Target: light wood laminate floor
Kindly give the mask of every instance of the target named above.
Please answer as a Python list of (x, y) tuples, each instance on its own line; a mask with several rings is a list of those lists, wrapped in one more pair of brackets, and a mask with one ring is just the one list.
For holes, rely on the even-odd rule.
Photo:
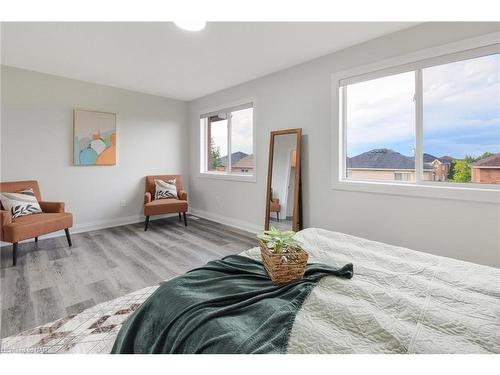
[(0, 337), (6, 337), (81, 311), (102, 302), (110, 300), (181, 274), (210, 260), (237, 253), (258, 245), (253, 234), (207, 220), (188, 216), (188, 228), (175, 217), (151, 221), (147, 233), (141, 223), (127, 225), (72, 235), (73, 247), (68, 247), (65, 236), (38, 240), (38, 245), (33, 241), (19, 244), (17, 267), (12, 267), (12, 251), (10, 246), (0, 248), (1, 304), (1, 328)]

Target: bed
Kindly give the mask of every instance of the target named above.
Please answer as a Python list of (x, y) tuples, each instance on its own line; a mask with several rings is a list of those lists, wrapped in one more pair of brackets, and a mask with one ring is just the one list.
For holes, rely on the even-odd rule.
[[(354, 262), (355, 277), (322, 277), (300, 302), (299, 308), (285, 319), (277, 320), (264, 333), (257, 322), (250, 330), (247, 322), (244, 335), (234, 342), (254, 341), (249, 336), (269, 335), (269, 339), (261, 339), (261, 345), (243, 347), (238, 344), (236, 352), (266, 352), (269, 340), (276, 340), (274, 331), (285, 326), (287, 343), (278, 352), (297, 353), (500, 353), (500, 270), (414, 251), (339, 233), (311, 228), (298, 233), (297, 237), (311, 256), (308, 261), (339, 266)], [(201, 304), (200, 295), (213, 291), (220, 274), (216, 274), (212, 282), (209, 276), (198, 278), (192, 285), (200, 287), (193, 302), (189, 302), (179, 310), (179, 314), (164, 316), (169, 302), (182, 303), (184, 296), (190, 293), (190, 287), (183, 289), (179, 283), (166, 294), (159, 293), (161, 288), (146, 302), (144, 311), (137, 310), (132, 325), (134, 329), (127, 348), (141, 347), (142, 342), (150, 340), (151, 348), (158, 344), (157, 336), (170, 336), (167, 341), (180, 343), (174, 351), (169, 351), (173, 346), (161, 343), (162, 352), (198, 352), (200, 339), (205, 339), (209, 346), (216, 340), (233, 340), (225, 328), (232, 327), (235, 331), (239, 322), (257, 318), (257, 311), (247, 310), (235, 320), (233, 311), (230, 312), (232, 321), (225, 323), (218, 312), (229, 307), (217, 307), (214, 314), (212, 302), (222, 297), (207, 299), (208, 305), (194, 311), (188, 306)], [(208, 308), (212, 309), (209, 316), (180, 339), (187, 327)], [(241, 254), (260, 261), (259, 248), (253, 248)], [(229, 289), (244, 276), (233, 275), (233, 281), (220, 288)], [(217, 346), (223, 353), (231, 352), (231, 344)], [(267, 305), (261, 315), (274, 311), (274, 307)], [(144, 324), (142, 336), (137, 334), (136, 328)], [(183, 314), (191, 314), (182, 324), (176, 320), (185, 318)], [(243, 289), (235, 288), (237, 296)], [(233, 298), (233, 294), (228, 294), (227, 298)], [(213, 325), (205, 330), (205, 325)], [(176, 322), (171, 324), (174, 315)], [(274, 346), (270, 352), (277, 350)]]
[[(309, 261), (333, 265), (354, 264), (354, 276), (350, 279), (332, 276), (323, 277), (309, 293), (296, 314), (287, 339), (286, 353), (500, 353), (500, 269), (470, 263), (432, 255), (340, 233), (311, 228), (300, 232), (296, 235), (310, 254)], [(141, 308), (162, 287), (152, 286), (93, 307), (77, 315), (64, 318), (2, 340), (2, 351), (11, 352), (72, 353), (109, 353), (124, 321), (129, 321), (131, 314)], [(255, 248), (242, 252), (244, 256), (260, 260), (259, 248)]]
[[(349, 280), (330, 277), (323, 278), (313, 290), (296, 316), (288, 346), (288, 353), (500, 353), (500, 269), (475, 264), (393, 246), (348, 235), (319, 229), (306, 229), (299, 233), (298, 237), (310, 253), (310, 260), (318, 262), (354, 262), (355, 276)], [(259, 257), (255, 248), (246, 253), (252, 257)]]

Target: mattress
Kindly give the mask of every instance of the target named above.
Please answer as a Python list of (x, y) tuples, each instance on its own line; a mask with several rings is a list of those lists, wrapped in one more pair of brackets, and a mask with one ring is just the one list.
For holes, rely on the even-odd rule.
[[(289, 341), (288, 353), (500, 353), (500, 269), (489, 267), (415, 251), (340, 233), (311, 228), (300, 232), (296, 235), (310, 255), (309, 262), (320, 262), (332, 265), (354, 264), (354, 277), (350, 280), (334, 277), (324, 277), (306, 299), (294, 322)], [(242, 253), (256, 259), (260, 259), (259, 248), (254, 248)]]

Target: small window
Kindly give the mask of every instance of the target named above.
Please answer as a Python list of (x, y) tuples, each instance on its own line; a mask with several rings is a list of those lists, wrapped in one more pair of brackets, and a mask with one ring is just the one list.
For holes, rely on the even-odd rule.
[(411, 176), (412, 178), (413, 173), (401, 172), (395, 172), (394, 175), (394, 180), (397, 181), (411, 181)]
[(230, 108), (200, 116), (200, 123), (201, 145), (200, 172), (209, 174), (233, 176), (254, 176), (255, 170), (253, 148), (254, 131), (253, 114), (254, 110), (253, 103), (249, 103), (239, 106)]

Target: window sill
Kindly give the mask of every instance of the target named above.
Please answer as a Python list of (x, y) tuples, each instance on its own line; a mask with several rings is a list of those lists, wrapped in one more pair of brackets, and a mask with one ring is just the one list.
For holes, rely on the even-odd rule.
[(435, 184), (427, 184), (399, 183), (393, 183), (370, 181), (351, 181), (344, 180), (332, 182), (332, 189), (339, 190), (380, 194), (419, 197), (422, 198), (445, 199), (491, 203), (500, 203), (500, 188), (488, 186), (483, 188), (476, 185), (469, 187), (444, 185), (446, 186), (439, 186)]
[(256, 178), (255, 174), (251, 175), (237, 174), (232, 174), (217, 172), (203, 172), (198, 174), (199, 179), (200, 178), (204, 178), (224, 180), (247, 182), (255, 183), (256, 182)]

